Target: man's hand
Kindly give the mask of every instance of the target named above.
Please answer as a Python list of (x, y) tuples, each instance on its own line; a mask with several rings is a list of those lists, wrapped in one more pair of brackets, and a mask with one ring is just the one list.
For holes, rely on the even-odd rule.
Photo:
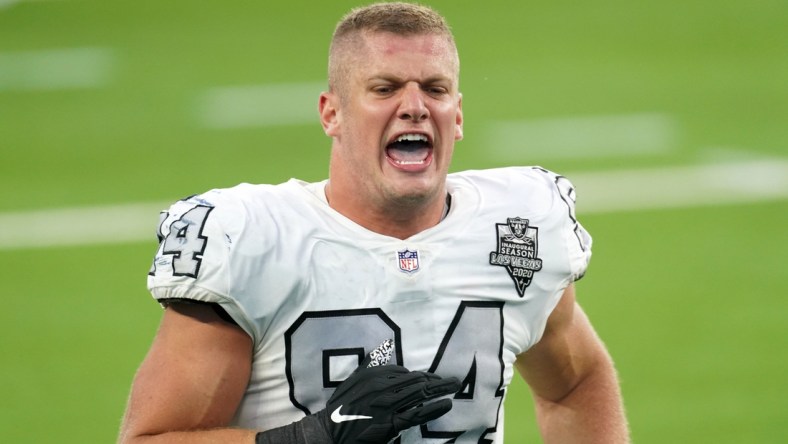
[(327, 403), (326, 408), (289, 425), (258, 433), (256, 437), (256, 444), (324, 444), (387, 443), (408, 428), (436, 419), (450, 410), (452, 406), (452, 399), (434, 399), (456, 393), (462, 386), (457, 378), (442, 378), (429, 372), (411, 371), (401, 366), (388, 364), (394, 348), (393, 340), (387, 340), (369, 354), (357, 369), (339, 385)]
[(457, 378), (442, 378), (432, 373), (408, 370), (401, 366), (391, 365), (360, 367), (338, 387), (324, 409), (316, 414), (330, 432), (335, 444), (356, 443), (385, 443), (397, 436), (404, 430), (416, 425), (424, 424), (441, 416), (451, 409), (452, 403), (450, 399), (442, 399), (432, 402), (427, 402), (439, 397), (457, 392), (461, 387)]

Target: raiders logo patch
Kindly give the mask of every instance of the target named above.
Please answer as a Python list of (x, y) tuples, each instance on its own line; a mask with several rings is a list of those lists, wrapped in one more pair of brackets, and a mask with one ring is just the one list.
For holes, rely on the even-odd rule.
[(542, 260), (538, 258), (538, 227), (530, 226), (529, 220), (516, 217), (507, 219), (507, 223), (501, 224), (496, 224), (497, 234), (497, 251), (490, 252), (490, 264), (505, 267), (515, 284), (518, 293), (522, 298), (526, 289), (531, 283), (535, 272), (542, 269)]

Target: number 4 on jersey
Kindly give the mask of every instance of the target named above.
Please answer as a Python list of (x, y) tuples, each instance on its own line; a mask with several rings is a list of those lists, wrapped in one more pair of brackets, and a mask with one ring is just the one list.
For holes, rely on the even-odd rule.
[[(504, 394), (503, 327), (503, 302), (485, 301), (462, 301), (436, 355), (429, 371), (445, 376), (456, 376), (462, 381), (463, 387), (455, 396), (452, 410), (445, 415), (421, 427), (422, 437), (447, 439), (451, 442), (469, 442), (482, 443), (493, 442), (486, 438), (487, 434), (496, 432), (499, 420), (498, 415)], [(466, 430), (468, 417), (476, 417), (478, 427), (473, 430)]]
[[(169, 225), (169, 230), (166, 236), (162, 230), (162, 240), (160, 248), (150, 273), (154, 275), (158, 267), (171, 264), (173, 276), (185, 276), (196, 278), (199, 272), (202, 261), (202, 257), (207, 244), (207, 237), (202, 234), (208, 216), (214, 207), (197, 205)], [(163, 229), (166, 224), (162, 224)]]

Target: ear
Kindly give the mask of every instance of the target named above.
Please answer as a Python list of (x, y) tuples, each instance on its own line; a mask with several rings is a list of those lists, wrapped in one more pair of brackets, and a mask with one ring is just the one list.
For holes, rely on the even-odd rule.
[(329, 92), (324, 92), (320, 94), (319, 103), (319, 111), (321, 123), (324, 130), (324, 133), (330, 137), (335, 137), (339, 135), (339, 119), (338, 112), (339, 98), (335, 93)]
[(458, 93), (457, 105), (457, 109), (455, 123), (456, 126), (455, 131), (455, 141), (463, 140), (463, 125), (462, 102), (462, 94)]

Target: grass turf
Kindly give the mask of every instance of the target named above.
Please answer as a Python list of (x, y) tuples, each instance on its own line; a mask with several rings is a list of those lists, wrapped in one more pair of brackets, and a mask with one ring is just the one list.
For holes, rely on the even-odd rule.
[[(79, 1), (4, 3), (0, 8), (0, 55), (56, 48), (98, 48), (109, 52), (108, 80), (92, 89), (24, 90), (12, 88), (11, 62), (0, 56), (0, 211), (174, 199), (210, 188), (246, 181), (276, 183), (293, 176), (309, 180), (325, 177), (329, 143), (317, 125), (216, 130), (200, 126), (199, 100), (209, 88), (266, 83), (310, 82), (324, 78), (327, 40), (334, 23), (355, 2), (215, 2)], [(453, 169), (492, 167), (510, 162), (489, 155), (485, 129), (496, 120), (661, 113), (677, 122), (675, 143), (664, 152), (643, 156), (556, 158), (532, 156), (524, 145), (521, 164), (539, 163), (558, 171), (581, 171), (698, 163), (716, 155), (786, 157), (788, 109), (787, 8), (782, 1), (671, 1), (648, 4), (606, 0), (580, 4), (490, 1), (482, 3), (434, 1), (453, 25), (462, 56), (466, 139), (458, 145)], [(581, 193), (579, 216), (595, 237), (595, 256), (589, 273), (579, 285), (579, 297), (617, 361), (635, 442), (777, 443), (785, 440), (786, 383), (785, 324), (786, 202), (642, 212), (583, 215)], [(144, 279), (155, 245), (148, 244), (0, 251), (0, 292), (6, 299), (0, 333), (3, 352), (0, 442), (109, 442), (114, 440), (132, 376), (154, 334), (160, 312), (146, 293)], [(516, 382), (507, 398), (507, 442), (538, 442), (526, 386)]]

